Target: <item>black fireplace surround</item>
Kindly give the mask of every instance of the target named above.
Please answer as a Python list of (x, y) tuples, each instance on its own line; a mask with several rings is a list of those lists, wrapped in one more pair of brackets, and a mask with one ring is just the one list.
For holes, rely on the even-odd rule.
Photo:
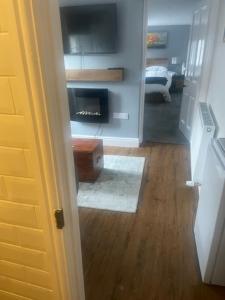
[(68, 92), (69, 103), (70, 113), (70, 117), (71, 121), (83, 122), (94, 123), (108, 123), (109, 119), (108, 102), (108, 89), (104, 89), (82, 88), (67, 88)]

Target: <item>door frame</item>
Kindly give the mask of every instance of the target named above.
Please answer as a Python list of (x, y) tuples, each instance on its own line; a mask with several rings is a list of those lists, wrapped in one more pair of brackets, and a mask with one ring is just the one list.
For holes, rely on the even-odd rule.
[[(54, 248), (56, 268), (56, 275), (61, 293), (62, 300), (83, 300), (85, 299), (79, 221), (75, 175), (72, 147), (68, 101), (66, 88), (65, 67), (64, 68), (61, 28), (58, 2), (54, 0), (36, 1), (38, 0), (18, 0), (14, 3), (17, 6), (18, 30), (27, 76), (27, 85), (32, 95), (30, 102), (32, 110), (32, 115), (35, 125), (35, 133), (40, 143), (38, 150), (41, 159), (44, 163), (40, 166), (45, 174), (46, 193), (49, 193), (47, 206), (48, 222), (51, 229), (51, 235)], [(61, 230), (56, 229), (54, 213), (57, 208), (63, 208), (65, 224), (65, 227)], [(53, 181), (48, 187), (48, 180)], [(49, 188), (52, 185), (54, 189)], [(35, 103), (32, 99), (36, 99)]]
[(143, 7), (143, 21), (142, 40), (142, 68), (141, 79), (140, 96), (139, 115), (139, 126), (138, 131), (139, 145), (142, 144), (143, 140), (143, 135), (144, 119), (144, 115), (145, 95), (145, 77), (146, 57), (147, 50), (146, 45), (146, 39), (148, 28), (148, 1), (150, 0), (144, 0)]

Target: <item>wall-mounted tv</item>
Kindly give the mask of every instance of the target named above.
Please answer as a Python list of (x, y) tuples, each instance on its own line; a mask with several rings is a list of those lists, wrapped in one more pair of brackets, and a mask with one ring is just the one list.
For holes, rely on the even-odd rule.
[(103, 4), (62, 7), (60, 10), (62, 27), (64, 51), (65, 54), (77, 54), (81, 55), (92, 54), (98, 54), (115, 53), (117, 49), (117, 8), (115, 3), (110, 4)]

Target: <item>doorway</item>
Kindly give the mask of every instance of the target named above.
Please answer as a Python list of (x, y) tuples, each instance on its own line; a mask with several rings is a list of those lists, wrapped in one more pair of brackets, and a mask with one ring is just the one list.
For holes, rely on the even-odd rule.
[(196, 1), (188, 1), (188, 4), (183, 1), (174, 0), (169, 3), (165, 0), (155, 1), (157, 0), (148, 0), (148, 11), (146, 41), (145, 78), (145, 89), (143, 139), (143, 143), (152, 142), (179, 144), (188, 144), (187, 140), (179, 128), (180, 114), (183, 96), (183, 89), (185, 85), (185, 71), (193, 13), (196, 6)]
[[(192, 229), (195, 204), (194, 194), (183, 187), (183, 183), (187, 177), (188, 163), (188, 152), (186, 147), (174, 145), (154, 145), (152, 146), (138, 149), (106, 148), (106, 153), (110, 155), (145, 156), (148, 161), (143, 192), (143, 197), (136, 215), (130, 215), (123, 213), (115, 213), (84, 208), (79, 208), (80, 216), (82, 248), (84, 267), (84, 274), (86, 294), (87, 299), (125, 299), (140, 300), (150, 298), (166, 299), (172, 293), (171, 299), (179, 299), (185, 294), (187, 299), (192, 299), (196, 294), (196, 299), (204, 299), (208, 291), (212, 299), (216, 298), (217, 289), (207, 288), (201, 284), (201, 280), (197, 271), (197, 267)], [(190, 266), (184, 276), (184, 269), (186, 265)], [(165, 168), (168, 172), (161, 173)], [(167, 100), (172, 96), (167, 94)], [(192, 286), (197, 286), (194, 292)], [(224, 290), (219, 293), (224, 296)], [(179, 216), (176, 212), (179, 207)], [(151, 157), (151, 164), (148, 163)]]

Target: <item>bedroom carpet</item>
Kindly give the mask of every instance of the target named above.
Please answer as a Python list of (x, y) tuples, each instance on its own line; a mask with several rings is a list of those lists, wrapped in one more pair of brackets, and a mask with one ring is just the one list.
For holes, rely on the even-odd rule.
[(149, 94), (151, 95), (146, 95), (145, 101), (144, 118), (144, 133), (143, 137), (145, 143), (150, 142), (164, 143), (177, 144), (187, 144), (187, 141), (179, 129), (179, 121), (181, 105), (182, 97), (182, 93), (175, 93), (171, 94), (172, 100), (171, 102), (165, 102), (162, 96), (156, 93)]
[(104, 169), (95, 183), (79, 183), (78, 206), (83, 207), (101, 209), (122, 212), (135, 213), (137, 209), (142, 178), (145, 162), (145, 157), (139, 157), (117, 156), (111, 155), (104, 155)]

